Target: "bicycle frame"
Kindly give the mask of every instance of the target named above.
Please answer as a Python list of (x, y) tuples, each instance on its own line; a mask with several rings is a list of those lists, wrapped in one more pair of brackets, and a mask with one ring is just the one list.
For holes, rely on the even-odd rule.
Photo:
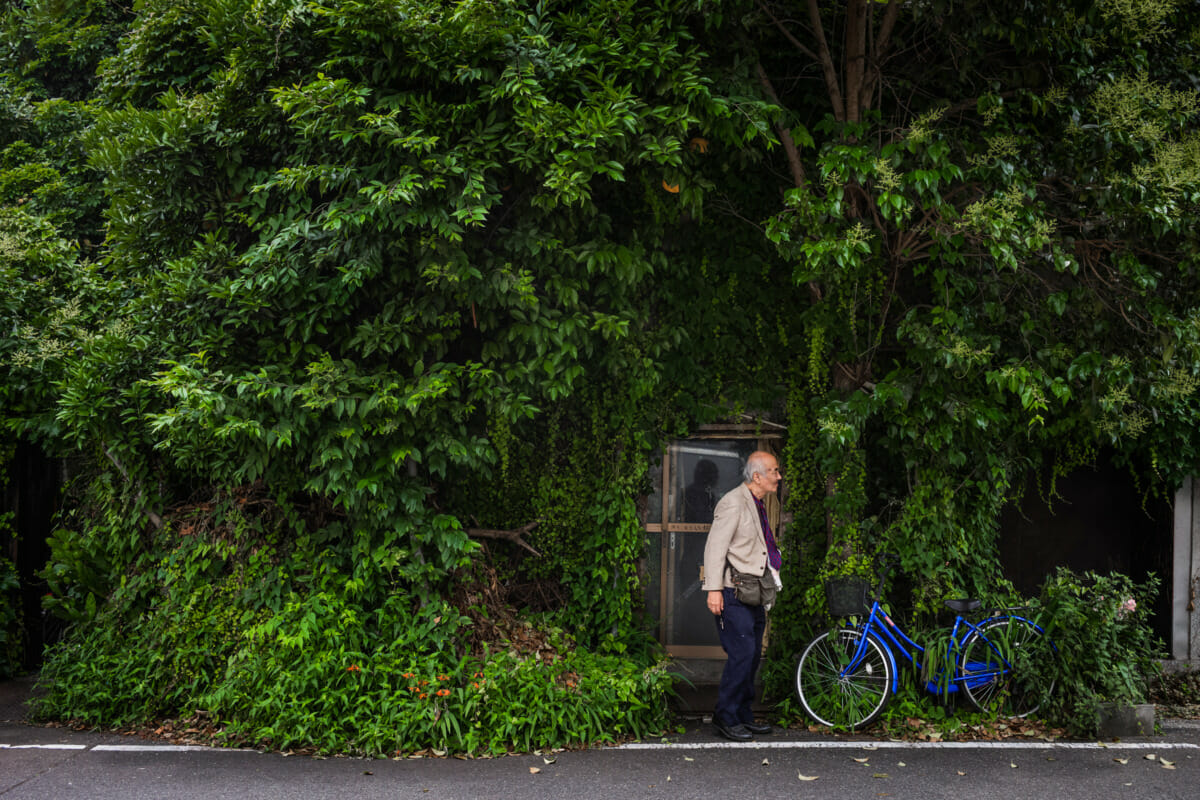
[[(919, 657), (925, 654), (926, 649), (912, 640), (881, 607), (876, 598), (865, 621), (851, 627), (861, 634), (855, 653), (841, 672), (849, 675), (858, 667), (866, 652), (868, 637), (873, 636), (883, 647), (892, 666), (892, 692), (899, 691), (899, 674), (896, 652), (919, 671), (923, 666)], [(970, 682), (972, 687), (986, 683), (995, 678), (993, 674), (977, 674), (966, 676), (960, 674), (957, 657), (970, 634), (975, 633), (1003, 660), (1005, 670), (1012, 667), (977, 624), (959, 614), (955, 618), (946, 648), (944, 669), (952, 669), (951, 680), (944, 684), (938, 680), (929, 680), (924, 688), (932, 694), (947, 694), (959, 692), (960, 685)], [(1016, 615), (991, 615), (987, 619), (1007, 619), (1024, 621), (1040, 632), (1044, 632), (1036, 623)]]

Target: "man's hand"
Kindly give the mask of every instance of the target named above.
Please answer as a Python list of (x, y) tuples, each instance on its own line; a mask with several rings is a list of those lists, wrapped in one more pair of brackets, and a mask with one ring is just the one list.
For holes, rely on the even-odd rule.
[(720, 615), (723, 611), (723, 592), (719, 590), (715, 590), (707, 592), (707, 608), (715, 615)]

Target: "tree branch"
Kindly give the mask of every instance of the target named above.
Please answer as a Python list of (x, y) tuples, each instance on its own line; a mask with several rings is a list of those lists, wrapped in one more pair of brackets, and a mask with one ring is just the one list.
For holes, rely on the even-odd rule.
[(762, 11), (770, 18), (772, 22), (789, 42), (800, 51), (814, 61), (820, 63), (821, 60), (818, 55), (811, 50), (796, 37), (770, 9), (762, 0), (758, 0), (757, 4)]
[(818, 0), (808, 0), (808, 9), (811, 22), (813, 26), (813, 33), (818, 43), (819, 56), (818, 60), (822, 67), (835, 118), (840, 121), (846, 121), (846, 111), (841, 89), (838, 82), (837, 70), (825, 36), (820, 15)]
[(846, 29), (845, 36), (846, 52), (844, 66), (844, 95), (847, 101), (845, 112), (847, 122), (857, 122), (862, 119), (862, 99), (867, 85), (867, 32), (869, 16), (867, 12), (866, 0), (848, 0), (846, 8)]
[(898, 18), (900, 0), (889, 0), (879, 31), (875, 39), (874, 52), (870, 62), (868, 73), (865, 77), (859, 104), (864, 108), (868, 106), (876, 87), (880, 81), (882, 70), (882, 66), (888, 56), (891, 44), (891, 36)]
[(541, 557), (541, 553), (524, 541), (523, 536), (537, 526), (541, 520), (536, 519), (518, 528), (510, 530), (503, 530), (476, 528), (467, 529), (468, 537), (475, 538), (500, 539), (512, 542), (527, 550), (536, 556)]
[[(794, 183), (798, 188), (807, 185), (806, 175), (790, 130), (781, 121), (776, 123), (775, 127), (785, 151)], [(760, 61), (756, 66), (756, 71), (765, 91), (775, 105), (782, 107), (778, 96)]]
[[(135, 497), (140, 505), (144, 500), (144, 495), (140, 487), (134, 484), (125, 468), (113, 454), (109, 448), (105, 448), (104, 453), (118, 470), (127, 483), (135, 485)], [(143, 510), (147, 517), (154, 525), (157, 530), (161, 530), (163, 526), (163, 520), (157, 513), (149, 509)]]

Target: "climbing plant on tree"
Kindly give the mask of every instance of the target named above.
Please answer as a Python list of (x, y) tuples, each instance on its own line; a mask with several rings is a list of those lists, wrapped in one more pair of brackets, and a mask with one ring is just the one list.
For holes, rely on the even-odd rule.
[[(802, 310), (809, 348), (796, 353), (791, 410), (793, 497), (824, 560), (819, 574), (859, 569), (864, 562), (844, 563), (868, 524), (876, 546), (897, 551), (917, 584), (917, 608), (931, 611), (948, 592), (993, 589), (999, 512), (1035, 466), (1065, 470), (1110, 449), (1116, 461), (1149, 469), (1147, 481), (1168, 492), (1197, 465), (1193, 447), (1164, 448), (1196, 406), (1196, 240), (1189, 223), (1199, 187), (1194, 76), (1197, 21), (1190, 6), (1175, 3), (1023, 4), (1020, 11), (1004, 3), (795, 3), (760, 0), (740, 6), (761, 90), (784, 110), (776, 126), (784, 200), (767, 233), (793, 267), (794, 285), (808, 296)], [(820, 608), (819, 583), (813, 583), (806, 608)]]
[[(236, 721), (247, 735), (293, 743), (324, 729), (321, 745), (374, 751), (450, 739), (449, 709), (395, 701), (423, 693), (418, 673), (470, 679), (470, 615), (446, 602), (481, 556), (469, 529), (520, 530), (542, 555), (522, 568), (565, 579), (571, 610), (557, 618), (586, 644), (619, 652), (635, 642), (636, 491), (659, 438), (743, 409), (785, 409), (790, 427), (786, 468), (797, 521), (772, 641), (786, 649), (818, 602), (801, 603), (814, 573), (849, 568), (834, 558), (883, 540), (923, 582), (917, 604), (925, 610), (950, 587), (972, 592), (993, 576), (996, 515), (1029, 465), (1067, 465), (1107, 447), (1126, 463), (1150, 464), (1164, 487), (1194, 467), (1195, 236), (1185, 222), (1196, 201), (1195, 14), (1189, 5), (961, 3), (603, 2), (147, 1), (133, 11), (101, 2), (73, 6), (80, 27), (131, 26), (97, 72), (52, 84), (90, 101), (60, 108), (82, 136), (5, 141), (7, 162), (33, 176), (52, 142), (83, 143), (105, 183), (104, 251), (70, 249), (59, 218), (19, 218), (21, 291), (46, 294), (44, 306), (4, 306), (20, 331), (50, 319), (71, 353), (4, 338), (5, 375), (40, 373), (35, 417), (5, 404), (6, 417), (82, 454), (85, 482), (54, 540), (54, 608), (85, 626), (55, 655), (49, 712), (101, 721), (206, 706)], [(13, 7), (8, 58), (26, 71), (0, 98), (23, 127), (53, 108), (49, 63), (95, 64), (42, 3)], [(565, 667), (543, 675), (543, 699), (590, 703)], [(655, 720), (634, 679), (607, 693), (644, 728)], [(446, 691), (471, 723), (491, 722), (464, 679)], [(512, 736), (575, 724), (526, 718)], [(335, 682), (339, 690), (297, 705), (289, 698)], [(45, 313), (70, 303), (77, 296), (86, 319)], [(58, 270), (49, 283), (34, 279), (45, 252)], [(424, 724), (392, 742), (402, 719)], [(521, 684), (504, 693), (532, 708)], [(454, 747), (496, 747), (466, 735)], [(623, 672), (597, 660), (596, 676)]]
[[(110, 722), (205, 706), (253, 736), (294, 742), (313, 721), (271, 710), (318, 674), (368, 671), (377, 698), (397, 689), (398, 658), (420, 656), (466, 678), (470, 619), (446, 605), (478, 553), (469, 530), (528, 521), (455, 501), (469, 487), (517, 475), (504, 431), (558, 448), (548, 463), (572, 463), (572, 480), (550, 472), (527, 484), (538, 516), (556, 512), (530, 539), (550, 556), (536, 569), (567, 578), (570, 627), (581, 643), (619, 652), (643, 640), (633, 621), (640, 536), (633, 497), (662, 421), (678, 418), (646, 399), (666, 387), (711, 416), (701, 398), (754, 374), (744, 343), (778, 338), (776, 320), (739, 309), (743, 282), (720, 261), (737, 255), (747, 278), (759, 280), (778, 263), (755, 238), (706, 228), (704, 192), (736, 174), (741, 156), (728, 150), (717, 161), (703, 133), (726, 145), (759, 135), (705, 79), (688, 4), (608, 3), (578, 8), (522, 3), (142, 3), (133, 29), (98, 74), (95, 121), (85, 140), (108, 196), (104, 275), (120, 300), (63, 367), (55, 413), (65, 439), (89, 455), (91, 484), (54, 540), (53, 609), (83, 624), (52, 661), (45, 712)], [(645, 726), (661, 716), (663, 679), (646, 674), (647, 695), (620, 709)], [(324, 705), (317, 714), (335, 747), (361, 724)], [(708, 242), (717, 290), (683, 293)], [(689, 353), (688, 302), (696, 297), (708, 327)], [(718, 382), (688, 368), (699, 356), (722, 371)], [(285, 653), (308, 656), (282, 679)], [(389, 706), (372, 729), (411, 711)], [(565, 736), (565, 722), (538, 735)]]

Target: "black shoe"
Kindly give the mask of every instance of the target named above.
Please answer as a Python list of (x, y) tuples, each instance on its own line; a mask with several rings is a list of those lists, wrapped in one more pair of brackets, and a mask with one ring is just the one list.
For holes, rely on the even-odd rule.
[(749, 732), (754, 735), (767, 735), (773, 733), (773, 726), (767, 723), (761, 723), (752, 722), (748, 723), (743, 723), (742, 726)]
[(718, 734), (723, 737), (732, 741), (748, 741), (752, 740), (753, 736), (749, 729), (744, 724), (736, 724), (732, 726), (726, 726), (714, 721), (714, 726)]

